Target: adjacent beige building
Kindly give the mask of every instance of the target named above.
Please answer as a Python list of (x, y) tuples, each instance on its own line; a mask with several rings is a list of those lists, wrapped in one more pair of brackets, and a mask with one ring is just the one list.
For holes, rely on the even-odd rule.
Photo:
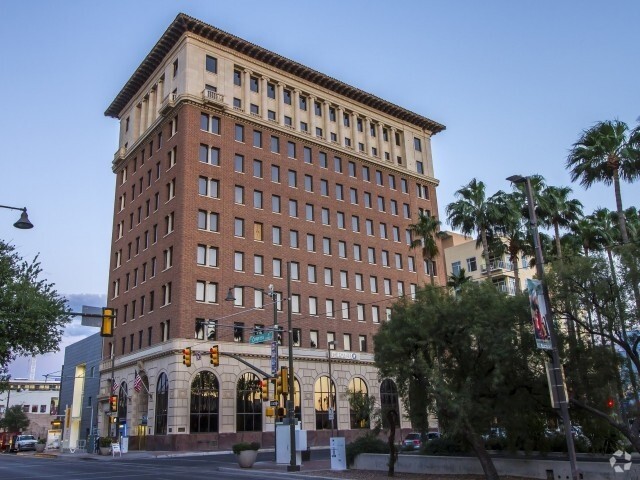
[[(482, 253), (482, 247), (477, 245), (477, 239), (454, 232), (446, 231), (442, 237), (442, 248), (444, 253), (447, 279), (452, 274), (457, 275), (461, 269), (465, 269), (465, 274), (474, 281), (486, 279), (486, 263)], [(530, 259), (526, 256), (521, 257), (517, 266), (509, 260), (508, 253), (498, 257), (490, 257), (491, 280), (500, 290), (511, 295), (515, 295), (517, 291), (523, 291), (526, 287), (526, 280), (535, 277), (535, 267), (528, 266)], [(516, 281), (516, 266), (519, 279), (519, 286)]]

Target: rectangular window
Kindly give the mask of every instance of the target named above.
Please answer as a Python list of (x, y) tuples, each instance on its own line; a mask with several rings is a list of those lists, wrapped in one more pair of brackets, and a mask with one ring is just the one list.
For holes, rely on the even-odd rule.
[(281, 245), (282, 241), (281, 234), (281, 228), (277, 226), (272, 226), (272, 243), (275, 245)]
[(308, 265), (307, 270), (307, 272), (308, 282), (312, 283), (316, 283), (317, 281), (316, 270), (316, 266), (314, 265)]
[(341, 303), (341, 307), (342, 319), (345, 320), (349, 320), (350, 318), (350, 303), (347, 301), (342, 301)]
[(263, 164), (261, 160), (255, 159), (253, 161), (253, 176), (257, 178), (263, 178)]
[(214, 57), (207, 55), (206, 56), (206, 63), (205, 61), (206, 67), (206, 71), (212, 73), (217, 73), (217, 59)]
[(337, 222), (337, 227), (340, 229), (345, 229), (345, 214), (342, 212), (337, 212), (336, 216)]
[(217, 303), (218, 288), (217, 284), (213, 282), (201, 281), (196, 281), (196, 301), (200, 302), (211, 303)]
[(259, 106), (255, 104), (251, 103), (253, 104), (250, 104), (250, 113), (257, 116), (259, 115)]
[(332, 269), (330, 268), (325, 268), (324, 271), (324, 284), (327, 286), (333, 286), (333, 280)]
[(236, 204), (240, 204), (243, 205), (244, 203), (244, 187), (236, 185), (234, 189), (234, 200)]
[(299, 108), (302, 110), (306, 111), (307, 109), (307, 98), (303, 96), (300, 96), (299, 99)]
[(343, 343), (344, 343), (343, 347), (344, 351), (351, 351), (352, 347), (351, 346), (351, 334), (349, 334), (345, 333), (344, 335), (343, 333)]
[(315, 297), (309, 297), (308, 301), (309, 303), (309, 315), (316, 316), (318, 315), (317, 306), (317, 298)]
[(280, 278), (282, 278), (282, 260), (276, 258), (272, 260), (272, 273), (273, 277)]
[(318, 340), (319, 332), (315, 330), (311, 330), (310, 333), (310, 348), (318, 348)]
[(361, 246), (358, 244), (354, 244), (353, 249), (354, 256), (354, 260), (359, 261), (363, 260), (362, 259), (361, 252)]
[(311, 148), (307, 147), (304, 147), (303, 150), (304, 163), (311, 164), (312, 162), (312, 152)]
[(241, 71), (236, 69), (234, 72), (233, 77), (234, 85), (241, 86), (242, 84), (242, 73)]
[(477, 271), (477, 268), (476, 257), (471, 257), (466, 259), (467, 265), (467, 272), (472, 272)]
[(251, 76), (250, 79), (250, 90), (257, 93), (259, 92), (259, 79), (256, 77)]
[(234, 252), (234, 270), (239, 271), (244, 271), (244, 253), (242, 252)]
[(281, 201), (280, 197), (276, 195), (272, 195), (271, 202), (272, 208), (272, 212), (275, 213), (281, 213)]
[(305, 175), (304, 180), (304, 185), (305, 191), (313, 193), (313, 177), (310, 175)]
[(338, 173), (342, 173), (342, 161), (340, 157), (334, 157), (334, 171)]
[(315, 252), (315, 236), (312, 234), (307, 234), (306, 240), (307, 250), (307, 251), (311, 252)]
[(272, 110), (268, 110), (268, 120), (276, 122), (276, 112)]
[(279, 153), (279, 137), (273, 136), (271, 136), (270, 147), (272, 153)]
[(421, 141), (419, 138), (415, 138), (414, 136), (414, 149), (417, 151), (422, 151)]
[(254, 130), (253, 133), (253, 146), (257, 148), (261, 148), (262, 146), (262, 134), (260, 131)]
[(323, 254), (327, 255), (331, 255), (331, 239), (326, 237), (323, 237)]
[(239, 218), (235, 218), (234, 221), (234, 236), (239, 237), (244, 237), (244, 219)]
[(237, 154), (234, 157), (234, 171), (238, 173), (244, 173), (244, 156)]
[(258, 275), (262, 275), (264, 272), (264, 260), (262, 256), (258, 255), (254, 255), (254, 273)]
[(254, 208), (258, 209), (262, 209), (263, 207), (263, 192), (256, 190), (254, 190), (253, 199)]
[(286, 104), (291, 105), (292, 103), (292, 98), (291, 91), (286, 89), (284, 89), (283, 92), (283, 102)]
[[(243, 343), (244, 341), (244, 323), (242, 322), (234, 322), (234, 342), (239, 343)], [(236, 300), (237, 302), (237, 298), (236, 296)]]
[(296, 146), (294, 142), (289, 142), (291, 141), (287, 142), (287, 154), (289, 158), (296, 158)]
[(334, 317), (334, 301), (331, 299), (326, 299), (325, 302), (325, 313), (327, 317), (332, 318)]
[(322, 208), (321, 211), (321, 221), (323, 225), (330, 225), (330, 210), (326, 208)]
[(267, 94), (268, 98), (275, 99), (276, 97), (276, 88), (275, 84), (268, 82), (267, 85)]
[(288, 173), (288, 183), (289, 187), (297, 188), (297, 172), (293, 170), (289, 170)]
[(289, 202), (289, 216), (296, 218), (298, 217), (298, 204), (296, 200), (290, 199)]
[(242, 125), (236, 124), (235, 127), (235, 140), (240, 142), (244, 142), (244, 126)]
[(320, 167), (325, 169), (328, 168), (327, 158), (327, 154), (323, 152), (319, 152), (319, 159)]
[(314, 205), (310, 204), (306, 204), (305, 207), (305, 217), (307, 221), (314, 221)]
[(342, 258), (347, 258), (347, 251), (346, 242), (341, 240), (338, 241), (339, 253), (339, 257)]
[(298, 231), (294, 230), (290, 230), (289, 235), (289, 243), (291, 248), (299, 248), (299, 236)]

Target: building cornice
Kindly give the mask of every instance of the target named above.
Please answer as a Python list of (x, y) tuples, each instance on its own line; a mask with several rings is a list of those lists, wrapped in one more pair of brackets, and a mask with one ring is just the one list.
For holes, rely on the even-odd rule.
[(444, 130), (445, 126), (331, 77), (207, 24), (180, 12), (164, 33), (112, 102), (105, 112), (106, 116), (118, 118), (125, 107), (162, 63), (164, 59), (184, 34), (191, 33), (217, 44), (231, 49), (241, 54), (306, 81), (336, 93), (353, 101), (423, 129), (433, 135)]

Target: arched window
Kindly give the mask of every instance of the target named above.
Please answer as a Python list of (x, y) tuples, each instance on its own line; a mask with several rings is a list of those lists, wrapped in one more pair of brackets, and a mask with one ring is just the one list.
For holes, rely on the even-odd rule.
[(118, 417), (119, 421), (126, 420), (127, 416), (127, 407), (128, 391), (127, 384), (124, 380), (120, 386), (118, 394)]
[[(329, 376), (321, 376), (315, 381), (314, 392), (314, 404), (316, 420), (316, 430), (329, 429), (336, 428), (337, 420), (336, 390), (334, 382), (329, 380)], [(332, 407), (335, 413), (333, 422), (329, 422), (329, 407)], [(331, 400), (330, 397), (330, 391), (331, 393)]]
[(168, 379), (166, 373), (162, 372), (158, 378), (156, 392), (155, 419), (155, 428), (154, 435), (167, 435), (168, 401)]
[(236, 432), (247, 431), (262, 431), (262, 404), (260, 382), (259, 378), (253, 373), (245, 373), (238, 380), (236, 391)]
[(219, 420), (219, 383), (217, 378), (212, 372), (204, 371), (196, 375), (191, 385), (190, 424), (190, 433), (218, 432)]
[[(302, 421), (301, 412), (301, 405), (300, 384), (298, 379), (294, 378), (294, 392), (295, 390), (294, 399), (294, 415), (296, 419), (300, 422)], [(286, 409), (286, 403), (283, 394), (279, 400), (279, 406)]]
[(354, 377), (350, 382), (348, 388), (348, 397), (350, 409), (350, 425), (352, 429), (363, 428), (369, 428), (370, 422), (370, 416), (373, 405), (372, 405), (368, 395), (368, 390), (366, 384), (362, 378)]
[[(390, 379), (386, 379), (381, 383), (380, 390), (381, 411), (383, 428), (389, 428), (388, 415), (389, 411), (395, 411), (396, 415), (396, 421), (399, 422), (400, 417), (399, 400), (396, 384)], [(399, 423), (395, 426), (399, 428)]]

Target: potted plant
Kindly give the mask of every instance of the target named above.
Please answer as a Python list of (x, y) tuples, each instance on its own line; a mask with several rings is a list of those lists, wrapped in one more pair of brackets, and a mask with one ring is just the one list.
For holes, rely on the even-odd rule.
[(109, 437), (101, 437), (99, 441), (99, 450), (101, 455), (110, 455), (111, 445), (115, 441)]
[(37, 453), (41, 453), (44, 452), (46, 445), (46, 439), (42, 438), (38, 438), (35, 448)]
[(232, 446), (233, 453), (238, 456), (238, 463), (241, 468), (251, 468), (255, 462), (260, 445), (258, 442), (240, 442)]

